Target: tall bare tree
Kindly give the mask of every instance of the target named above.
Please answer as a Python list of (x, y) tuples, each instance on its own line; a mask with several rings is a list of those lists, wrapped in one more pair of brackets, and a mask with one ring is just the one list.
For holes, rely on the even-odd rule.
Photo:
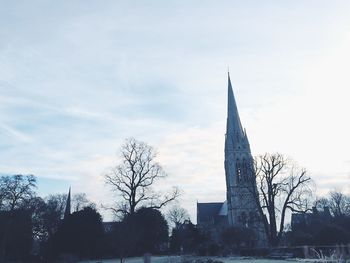
[(285, 219), (287, 211), (298, 212), (306, 212), (308, 209), (308, 201), (311, 194), (311, 189), (312, 183), (311, 179), (307, 174), (305, 169), (299, 167), (279, 153), (271, 154), (266, 154), (256, 157), (254, 163), (254, 172), (255, 176), (251, 182), (258, 187), (250, 187), (255, 200), (260, 208), (259, 212), (263, 220), (265, 231), (270, 245), (275, 246), (280, 242), (285, 225)]
[(120, 163), (108, 174), (105, 175), (106, 183), (111, 186), (113, 191), (119, 195), (123, 201), (115, 208), (111, 208), (116, 214), (134, 214), (137, 208), (141, 206), (145, 206), (155, 208), (160, 208), (179, 197), (179, 191), (175, 187), (171, 193), (162, 193), (153, 189), (154, 184), (159, 180), (165, 178), (166, 174), (160, 165), (156, 160), (157, 155), (154, 149), (146, 143), (139, 141), (133, 138), (128, 138), (121, 147), (120, 151), (121, 155)]

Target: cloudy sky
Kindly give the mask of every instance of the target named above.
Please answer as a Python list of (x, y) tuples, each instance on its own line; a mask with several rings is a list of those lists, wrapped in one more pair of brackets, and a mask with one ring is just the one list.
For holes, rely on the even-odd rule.
[(103, 175), (117, 163), (119, 147), (125, 138), (133, 136), (154, 146), (159, 151), (159, 160), (169, 175), (168, 180), (161, 185), (177, 185), (184, 191), (180, 203), (189, 210), (194, 221), (196, 201), (223, 201), (225, 197), (225, 184), (223, 164), (227, 85), (227, 71), (229, 67), (242, 122), (247, 130), (253, 154), (279, 151), (291, 157), (308, 170), (317, 185), (317, 194), (322, 195), (335, 188), (350, 193), (350, 72), (350, 1), (207, 1), (203, 0), (163, 1), (89, 1), (85, 0), (69, 1), (0, 1), (0, 174), (35, 174), (38, 178), (40, 195), (67, 191), (70, 185), (73, 192), (85, 192), (98, 204), (111, 202), (112, 195), (104, 184)]

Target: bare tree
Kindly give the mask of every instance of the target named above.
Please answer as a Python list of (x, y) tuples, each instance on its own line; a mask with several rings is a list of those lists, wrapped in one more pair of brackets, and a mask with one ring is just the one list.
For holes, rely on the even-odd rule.
[(350, 216), (350, 195), (347, 195), (342, 192), (338, 190), (334, 190), (330, 192), (329, 192), (327, 196), (318, 198), (314, 203), (314, 205), (318, 210), (322, 210), (326, 208), (327, 207), (334, 217), (335, 216)]
[(0, 177), (0, 210), (4, 209), (3, 208), (3, 204), (4, 205), (7, 193), (6, 184), (5, 180), (3, 179), (6, 177)]
[(152, 187), (158, 180), (166, 177), (166, 174), (158, 162), (156, 162), (156, 152), (152, 147), (145, 143), (132, 138), (128, 138), (121, 147), (121, 161), (109, 174), (105, 175), (106, 183), (110, 185), (115, 192), (118, 193), (123, 201), (117, 208), (110, 208), (117, 214), (134, 214), (137, 208), (137, 207), (144, 206), (155, 208), (160, 208), (179, 197), (179, 191), (175, 187), (171, 193), (163, 194), (161, 192), (155, 191)]
[(34, 197), (28, 202), (27, 207), (31, 214), (32, 232), (36, 240), (41, 240), (39, 241), (47, 240), (48, 236), (45, 226), (45, 222), (44, 217), (47, 210), (47, 206), (44, 200), (40, 197)]
[(178, 205), (173, 205), (168, 211), (166, 215), (169, 222), (176, 228), (186, 220), (189, 220), (190, 218), (190, 217), (186, 209), (183, 208)]
[(72, 205), (73, 211), (77, 212), (78, 211), (82, 210), (85, 207), (89, 207), (96, 208), (96, 206), (93, 202), (88, 199), (86, 194), (84, 193), (76, 193), (78, 194), (74, 194), (72, 198)]
[(328, 207), (330, 206), (329, 201), (328, 199), (324, 197), (319, 197), (321, 198), (317, 198), (314, 203), (314, 207), (318, 210), (323, 210), (326, 208), (324, 207)]
[(28, 205), (32, 199), (35, 195), (34, 187), (36, 189), (36, 178), (32, 175), (13, 175), (9, 176), (0, 176), (0, 210), (10, 211), (9, 216), (9, 220), (4, 220), (2, 230), (0, 234), (0, 261), (3, 261), (6, 251), (6, 245), (7, 241), (10, 236), (10, 230), (13, 224), (13, 213), (15, 209), (24, 208), (28, 208)]
[(350, 197), (339, 191), (334, 190), (329, 193), (328, 203), (331, 210), (334, 216), (339, 216), (350, 215)]
[(299, 167), (279, 153), (273, 154), (265, 154), (255, 158), (254, 172), (255, 176), (251, 182), (258, 187), (250, 187), (255, 200), (258, 205), (260, 214), (263, 220), (265, 231), (270, 245), (276, 246), (281, 239), (285, 224), (285, 217), (288, 210), (295, 212), (306, 212), (309, 206), (308, 201), (311, 194), (311, 178), (307, 174), (305, 169)]
[(45, 198), (45, 201), (47, 205), (50, 209), (52, 212), (53, 210), (55, 214), (58, 219), (62, 219), (64, 215), (65, 208), (67, 199), (67, 195), (65, 194), (51, 194)]
[(0, 177), (0, 209), (3, 209), (12, 211), (17, 208), (24, 206), (31, 198), (35, 196), (34, 188), (36, 188), (36, 178), (32, 175), (14, 175), (10, 176), (4, 176)]

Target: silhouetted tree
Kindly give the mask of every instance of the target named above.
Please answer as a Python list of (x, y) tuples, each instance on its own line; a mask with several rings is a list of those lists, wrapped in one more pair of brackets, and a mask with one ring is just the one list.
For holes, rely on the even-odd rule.
[(168, 220), (175, 228), (179, 226), (180, 224), (184, 223), (185, 220), (189, 220), (189, 215), (186, 209), (183, 208), (178, 205), (173, 205), (168, 211), (166, 215), (166, 216)]
[(66, 204), (67, 199), (67, 195), (65, 194), (52, 194), (45, 198), (45, 201), (48, 206), (50, 210), (55, 211), (58, 216), (59, 219), (63, 218)]
[(200, 233), (200, 232), (192, 222), (188, 220), (189, 221), (185, 220), (187, 221), (177, 225), (179, 226), (175, 228), (173, 228), (171, 237), (170, 238), (170, 250), (175, 253), (180, 253), (178, 252), (187, 253), (194, 253), (197, 249), (203, 242), (207, 242), (209, 237), (205, 236), (205, 235)]
[(73, 194), (72, 199), (72, 208), (74, 212), (76, 212), (83, 209), (83, 208), (88, 207), (96, 208), (96, 206), (93, 202), (88, 199), (86, 194), (84, 193), (75, 193), (77, 194)]
[(14, 175), (10, 176), (0, 176), (0, 210), (9, 210), (11, 211), (19, 208), (23, 208), (30, 199), (34, 197), (35, 193), (34, 189), (36, 188), (36, 178), (32, 175)]
[(13, 260), (24, 260), (29, 256), (32, 245), (32, 231), (31, 216), (29, 210), (18, 209), (14, 209), (10, 211), (0, 211), (0, 243), (1, 247), (0, 256), (0, 262), (7, 262)]
[(350, 217), (333, 217), (330, 221), (314, 220), (310, 219), (307, 223), (299, 224), (298, 227), (294, 227), (287, 235), (288, 241), (293, 245), (327, 245), (348, 244), (350, 241)]
[[(250, 182), (258, 187), (249, 187), (259, 208), (260, 215), (263, 220), (265, 231), (270, 245), (275, 246), (280, 242), (284, 229), (286, 212), (289, 210), (293, 212), (306, 212), (309, 208), (308, 200), (311, 194), (311, 178), (307, 174), (305, 169), (297, 167), (292, 161), (286, 159), (282, 154), (277, 153), (275, 154), (267, 154), (256, 157), (254, 165), (254, 174), (257, 176)], [(265, 216), (265, 211), (267, 214), (267, 219)]]
[(80, 256), (81, 257), (94, 257), (98, 256), (101, 248), (99, 246), (101, 243), (103, 236), (103, 228), (101, 215), (94, 209), (90, 207), (85, 207), (84, 209), (73, 213), (67, 218), (63, 220), (61, 226), (60, 224), (57, 232), (54, 236), (54, 246), (57, 253), (68, 253)]
[(124, 262), (125, 258), (131, 256), (135, 254), (135, 249), (139, 236), (138, 230), (135, 227), (130, 221), (126, 219), (120, 222), (116, 222), (111, 232), (106, 234), (108, 239), (107, 241), (112, 247), (112, 251), (120, 258), (120, 263)]
[[(24, 226), (30, 226), (29, 228), (31, 231), (31, 220), (28, 220), (29, 224), (26, 224), (27, 221), (20, 221), (19, 214), (23, 213), (23, 220), (25, 220), (24, 213), (30, 215), (28, 208), (30, 200), (35, 196), (36, 178), (32, 175), (13, 175), (9, 176), (0, 176), (0, 209), (3, 213), (2, 222), (1, 221), (2, 227), (0, 235), (0, 261), (5, 259), (6, 255), (13, 253), (12, 252), (11, 244), (13, 244), (15, 238), (21, 235), (13, 235), (13, 232), (18, 233), (15, 231), (22, 227), (28, 229)], [(23, 242), (29, 239), (22, 236)], [(15, 226), (15, 222), (19, 222), (20, 226)], [(23, 230), (23, 235), (28, 232)], [(31, 245), (31, 238), (29, 242)]]
[(39, 197), (34, 197), (28, 202), (27, 207), (30, 211), (32, 216), (33, 228), (33, 233), (36, 238), (41, 241), (45, 241), (55, 233), (63, 217), (64, 209), (65, 208), (66, 196), (62, 194), (55, 194), (47, 197), (45, 200)]
[(174, 253), (180, 253), (182, 248), (182, 244), (181, 233), (177, 230), (179, 229), (173, 228), (172, 231), (170, 238), (169, 247), (171, 252)]
[(331, 191), (329, 194), (328, 202), (328, 206), (329, 206), (334, 216), (346, 216), (344, 215), (350, 216), (350, 196), (348, 196), (339, 191)]
[(314, 233), (310, 233), (310, 232), (299, 229), (297, 230), (293, 230), (286, 233), (286, 237), (287, 241), (290, 245), (296, 246), (307, 245), (313, 245), (315, 244), (314, 239)]
[(126, 257), (140, 255), (147, 252), (152, 253), (162, 253), (167, 246), (168, 236), (168, 228), (167, 223), (162, 214), (157, 209), (149, 208), (140, 208), (133, 214), (127, 215), (121, 222), (117, 222), (112, 232), (112, 236), (110, 239), (119, 258), (121, 263), (123, 262)]
[(252, 247), (255, 241), (256, 237), (253, 230), (249, 228), (237, 227), (231, 227), (224, 229), (221, 234), (221, 239), (225, 245), (232, 249), (233, 248), (238, 248), (242, 246), (245, 247)]
[(324, 208), (328, 207), (329, 209), (330, 203), (329, 205), (329, 200), (325, 197), (320, 197), (322, 198), (317, 198), (315, 202), (314, 201), (314, 206), (317, 210), (321, 211), (325, 209)]
[(159, 210), (151, 208), (140, 208), (134, 215), (130, 216), (126, 219), (136, 229), (138, 238), (136, 247), (139, 253), (143, 253), (147, 252), (154, 253), (158, 253), (162, 252), (167, 244), (168, 240), (168, 227), (167, 223), (165, 219)]
[(30, 212), (32, 221), (32, 233), (34, 238), (39, 241), (43, 241), (47, 240), (48, 236), (48, 232), (46, 227), (45, 216), (47, 212), (47, 206), (44, 200), (40, 197), (35, 197), (28, 201), (26, 209)]
[(348, 213), (348, 208), (349, 196), (337, 191), (332, 191), (325, 197), (319, 198), (315, 201), (314, 206), (316, 209), (311, 213), (306, 214), (308, 220), (302, 220), (296, 224), (288, 234), (288, 239), (291, 244), (296, 245), (325, 245), (348, 244), (350, 241), (350, 216)]
[(326, 224), (321, 227), (317, 232), (313, 233), (314, 238), (314, 242), (313, 243), (317, 245), (327, 245), (344, 244), (348, 244), (350, 241), (350, 231), (348, 231), (344, 228), (341, 226), (337, 224)]
[(144, 142), (138, 141), (133, 138), (128, 138), (121, 148), (121, 162), (109, 174), (105, 175), (106, 183), (110, 185), (113, 191), (120, 195), (123, 201), (117, 208), (110, 208), (117, 214), (134, 214), (138, 207), (143, 207), (145, 206), (158, 209), (169, 203), (177, 198), (179, 194), (178, 189), (174, 188), (173, 192), (166, 194), (162, 194), (154, 190), (152, 187), (156, 181), (166, 177), (166, 174), (158, 162), (156, 162), (156, 153), (154, 149)]
[(6, 198), (7, 192), (6, 186), (5, 182), (4, 177), (0, 177), (0, 211), (3, 210), (4, 203)]

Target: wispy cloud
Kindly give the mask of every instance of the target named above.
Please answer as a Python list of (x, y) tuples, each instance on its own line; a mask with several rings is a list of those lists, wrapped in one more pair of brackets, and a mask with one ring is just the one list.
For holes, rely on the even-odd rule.
[(350, 58), (349, 3), (339, 1), (333, 3), (260, 1), (240, 2), (224, 1), (219, 5), (209, 1), (143, 2), (136, 4), (117, 1), (96, 2), (70, 1), (51, 2), (36, 0), (28, 2), (3, 2), (0, 16), (0, 173), (32, 173), (45, 180), (43, 187), (50, 187), (48, 181), (62, 179), (62, 184), (51, 183), (52, 191), (64, 191), (64, 183), (86, 192), (99, 203), (111, 198), (103, 183), (103, 175), (117, 160), (117, 151), (124, 138), (132, 136), (150, 143), (159, 150), (159, 158), (169, 174), (167, 184), (180, 186), (185, 191), (181, 202), (195, 215), (195, 201), (224, 200), (225, 186), (223, 164), (223, 152), (226, 112), (226, 70), (229, 65), (243, 125), (246, 127), (254, 154), (270, 151), (281, 151), (291, 156), (308, 169), (318, 185), (319, 192), (327, 192), (329, 187), (344, 184), (350, 171), (348, 160), (350, 146), (348, 138), (350, 127), (347, 121), (349, 86), (348, 71)]
[(5, 124), (0, 124), (0, 132), (2, 132), (4, 136), (11, 137), (8, 139), (12, 139), (16, 141), (16, 143), (28, 143), (33, 142), (33, 139), (29, 136), (21, 132), (16, 129)]

